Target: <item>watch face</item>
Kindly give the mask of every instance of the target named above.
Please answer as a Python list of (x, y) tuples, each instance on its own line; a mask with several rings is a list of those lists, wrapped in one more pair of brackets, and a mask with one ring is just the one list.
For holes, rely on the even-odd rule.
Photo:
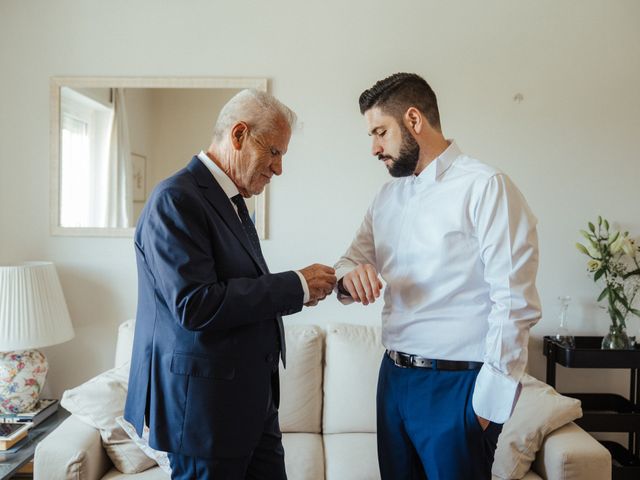
[(15, 433), (19, 430), (25, 428), (25, 424), (9, 423), (0, 423), (0, 437), (9, 437)]

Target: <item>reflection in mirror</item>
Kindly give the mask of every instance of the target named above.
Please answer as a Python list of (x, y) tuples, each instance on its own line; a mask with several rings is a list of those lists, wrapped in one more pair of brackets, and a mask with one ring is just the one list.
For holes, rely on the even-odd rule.
[[(53, 79), (52, 97), (57, 115), (52, 118), (52, 141), (52, 229), (54, 234), (85, 235), (131, 235), (147, 198), (157, 183), (185, 166), (192, 157), (209, 146), (213, 127), (219, 111), (228, 100), (243, 88), (267, 89), (265, 80), (238, 79), (236, 89), (232, 79), (207, 79), (222, 85), (211, 87), (180, 85), (181, 80), (125, 79)], [(255, 220), (258, 232), (264, 239), (264, 194), (246, 202)], [(145, 81), (153, 85), (142, 85)]]

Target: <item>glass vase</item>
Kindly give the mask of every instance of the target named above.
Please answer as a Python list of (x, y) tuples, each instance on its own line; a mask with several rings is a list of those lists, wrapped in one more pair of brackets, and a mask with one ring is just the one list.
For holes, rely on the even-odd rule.
[(611, 325), (608, 333), (603, 339), (601, 347), (602, 349), (613, 350), (627, 349), (631, 348), (631, 346), (629, 338), (624, 327), (620, 325)]
[(571, 299), (571, 296), (561, 296), (557, 298), (560, 303), (559, 315), (558, 318), (559, 324), (553, 337), (557, 343), (567, 348), (575, 348), (575, 338), (570, 332), (567, 324), (568, 318), (567, 314)]

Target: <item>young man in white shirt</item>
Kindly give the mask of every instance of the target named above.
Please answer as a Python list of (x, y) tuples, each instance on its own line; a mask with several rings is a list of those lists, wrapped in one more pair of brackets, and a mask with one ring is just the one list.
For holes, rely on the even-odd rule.
[(521, 193), (505, 174), (462, 153), (456, 143), (443, 137), (436, 97), (427, 82), (416, 74), (398, 73), (382, 80), (361, 94), (360, 104), (372, 141), (372, 154), (383, 162), (393, 177), (376, 195), (350, 247), (335, 265), (341, 302), (373, 303), (383, 289), (379, 274), (385, 282), (382, 336), (386, 350), (380, 369), (377, 398), (378, 452), (382, 480), (403, 479), (456, 480), (490, 479), (494, 452), (503, 424), (510, 416), (521, 389), (519, 381), (526, 367), (529, 330), (540, 318), (539, 300), (535, 285), (538, 261), (536, 221)]

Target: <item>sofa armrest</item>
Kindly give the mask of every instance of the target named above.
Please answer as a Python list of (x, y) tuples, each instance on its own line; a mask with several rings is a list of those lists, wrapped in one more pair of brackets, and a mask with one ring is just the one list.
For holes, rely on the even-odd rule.
[(37, 445), (34, 460), (34, 480), (100, 480), (112, 465), (102, 446), (100, 434), (98, 430), (83, 422), (73, 414)]
[(535, 472), (547, 480), (610, 480), (612, 467), (611, 457), (607, 449), (581, 428), (572, 422), (550, 433), (545, 439), (532, 467)]

